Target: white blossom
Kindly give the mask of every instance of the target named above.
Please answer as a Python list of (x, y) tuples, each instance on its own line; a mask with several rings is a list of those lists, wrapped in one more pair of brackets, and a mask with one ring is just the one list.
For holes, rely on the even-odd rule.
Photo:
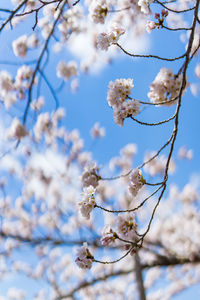
[(6, 94), (13, 89), (13, 81), (11, 75), (6, 71), (1, 71), (0, 74), (0, 93), (5, 95)]
[(30, 104), (32, 110), (38, 111), (44, 106), (45, 102), (44, 98), (45, 97), (41, 96), (39, 97), (37, 98), (39, 99), (35, 99), (31, 102), (31, 106)]
[(193, 153), (192, 149), (190, 149), (188, 150), (186, 146), (183, 146), (179, 149), (178, 154), (179, 159), (184, 159), (191, 160), (193, 157)]
[(133, 87), (134, 87), (133, 82), (133, 80), (129, 78), (130, 79), (116, 79), (114, 82), (112, 81), (111, 80), (108, 86), (107, 99), (109, 106), (116, 107), (114, 106), (118, 106), (121, 104), (127, 99), (130, 94)]
[(28, 39), (27, 35), (23, 35), (21, 36), (17, 39), (14, 42), (13, 40), (12, 48), (13, 46), (13, 51), (15, 55), (20, 57), (25, 58), (28, 50)]
[(79, 268), (84, 269), (91, 269), (92, 265), (92, 263), (94, 260), (94, 258), (90, 252), (88, 248), (88, 247), (87, 243), (84, 243), (82, 247), (78, 249), (77, 250), (77, 257), (75, 261)]
[(90, 219), (90, 214), (93, 209), (94, 209), (95, 205), (96, 205), (95, 200), (94, 193), (95, 195), (95, 190), (93, 186), (88, 186), (90, 187), (85, 187), (83, 190), (82, 197), (83, 199), (80, 203), (79, 201), (80, 211), (83, 217), (87, 218), (85, 219)]
[(142, 187), (145, 183), (145, 180), (143, 178), (141, 170), (140, 170), (136, 168), (136, 169), (133, 170), (130, 175), (129, 180), (129, 189), (130, 193), (134, 196), (136, 196), (138, 192)]
[(24, 137), (28, 134), (26, 130), (25, 126), (23, 126), (20, 122), (18, 118), (14, 118), (12, 122), (11, 126), (7, 131), (7, 138), (10, 139), (14, 138), (19, 139), (23, 138)]
[(170, 106), (176, 103), (177, 103), (177, 98), (179, 94), (182, 83), (182, 74), (176, 75), (173, 73), (171, 69), (164, 68), (163, 67), (157, 75), (154, 81), (151, 85), (150, 87), (150, 91), (148, 94), (148, 96), (151, 102), (156, 104), (158, 103), (162, 103), (168, 106)]
[(105, 136), (105, 129), (104, 127), (100, 127), (100, 126), (99, 122), (96, 122), (90, 131), (91, 136), (95, 139), (97, 138), (101, 138)]
[(102, 234), (101, 242), (103, 246), (107, 246), (113, 243), (115, 240), (117, 236), (115, 232), (114, 232), (110, 226), (106, 226), (103, 231)]
[(114, 26), (109, 33), (104, 33), (104, 32), (99, 34), (97, 38), (97, 46), (99, 49), (107, 51), (109, 47), (113, 44), (117, 43), (121, 35), (123, 35), (125, 33), (125, 29), (117, 26)]
[(144, 14), (148, 14), (150, 13), (150, 9), (149, 7), (150, 3), (153, 3), (153, 0), (139, 0), (138, 3), (139, 7), (140, 5), (141, 10)]
[(93, 0), (89, 7), (89, 12), (90, 16), (94, 23), (99, 23), (103, 24), (105, 20), (106, 14), (107, 16), (108, 8), (109, 8), (106, 0)]
[(78, 73), (77, 65), (76, 62), (72, 61), (70, 61), (67, 65), (64, 61), (60, 61), (57, 67), (57, 75), (59, 78), (63, 78), (66, 82), (67, 81), (72, 77), (77, 75)]
[(104, 51), (108, 50), (108, 49), (111, 44), (109, 37), (110, 36), (106, 33), (101, 33), (98, 35), (97, 42), (97, 47), (102, 50), (106, 50)]
[(134, 213), (126, 213), (118, 215), (117, 220), (117, 232), (119, 235), (121, 237), (125, 239), (133, 241), (137, 241), (137, 237), (138, 237), (136, 232), (137, 230), (137, 224), (135, 221), (135, 217)]
[(96, 173), (98, 173), (98, 169), (94, 163), (93, 165), (89, 165), (84, 168), (84, 171), (83, 171), (81, 180), (84, 187), (94, 186), (94, 190), (98, 185), (98, 181), (100, 180), (100, 176)]
[(130, 79), (116, 79), (113, 83), (112, 81), (110, 82), (108, 87), (107, 98), (108, 104), (113, 107), (113, 116), (115, 123), (123, 127), (124, 119), (128, 117), (135, 116), (139, 113), (140, 109), (140, 104), (138, 100), (131, 99), (131, 100), (126, 101), (128, 98), (134, 85), (133, 84), (133, 80), (129, 78)]
[(156, 28), (156, 23), (153, 21), (148, 20), (146, 24), (146, 30), (149, 34), (153, 31), (152, 30)]

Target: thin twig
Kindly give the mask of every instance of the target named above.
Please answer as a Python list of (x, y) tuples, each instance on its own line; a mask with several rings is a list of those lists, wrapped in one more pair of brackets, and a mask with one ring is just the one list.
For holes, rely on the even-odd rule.
[(119, 47), (124, 53), (132, 57), (147, 58), (155, 58), (161, 60), (170, 62), (178, 60), (184, 58), (186, 54), (185, 53), (182, 55), (178, 57), (172, 58), (166, 58), (155, 55), (150, 55), (152, 54), (147, 55), (133, 54), (132, 54), (123, 48), (120, 44), (116, 43), (113, 43), (113, 45), (115, 45)]

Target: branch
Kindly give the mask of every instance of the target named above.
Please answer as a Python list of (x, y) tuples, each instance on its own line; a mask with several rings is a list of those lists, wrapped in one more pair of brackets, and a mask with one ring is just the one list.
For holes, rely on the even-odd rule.
[(166, 6), (161, 2), (157, 0), (154, 0), (155, 2), (159, 4), (164, 8), (167, 10), (168, 10), (175, 13), (183, 13), (188, 12), (195, 9), (195, 6), (191, 8), (183, 10), (175, 10), (170, 8)]
[(146, 300), (145, 290), (144, 285), (142, 273), (142, 267), (140, 262), (140, 258), (138, 253), (137, 252), (134, 256), (135, 264), (135, 271), (137, 286), (139, 293), (139, 299), (142, 300)]
[(190, 55), (194, 38), (195, 29), (197, 21), (199, 4), (200, 0), (197, 0), (197, 3), (195, 8), (194, 17), (193, 21), (192, 28), (186, 53), (186, 56), (183, 69), (183, 73), (182, 82), (178, 98), (178, 102), (176, 111), (175, 115), (174, 128), (172, 136), (171, 146), (169, 152), (168, 158), (166, 163), (164, 179), (163, 187), (161, 193), (153, 210), (147, 229), (143, 235), (142, 239), (141, 237), (141, 242), (143, 243), (145, 237), (150, 229), (156, 210), (161, 200), (163, 195), (166, 188), (166, 184), (168, 179), (168, 172), (169, 166), (173, 151), (178, 131), (179, 119), (180, 110), (182, 97), (184, 89), (186, 85), (186, 73), (188, 65), (190, 61)]
[(130, 53), (126, 50), (119, 44), (117, 43), (113, 43), (113, 45), (117, 45), (124, 53), (132, 57), (148, 58), (155, 58), (160, 60), (167, 61), (169, 62), (178, 60), (184, 58), (186, 55), (186, 53), (185, 53), (182, 55), (178, 57), (172, 58), (165, 58), (155, 55), (146, 55), (132, 54)]
[[(196, 264), (200, 263), (200, 256), (196, 255), (192, 260), (188, 258), (165, 257), (155, 260), (150, 263), (144, 263), (140, 265), (142, 271), (143, 270), (149, 269), (160, 266), (164, 267), (173, 266), (179, 266), (185, 264)], [(92, 280), (88, 281), (84, 281), (75, 287), (72, 291), (68, 293), (64, 293), (63, 295), (56, 298), (56, 300), (59, 300), (72, 297), (75, 293), (87, 287), (90, 287), (95, 284), (99, 282), (104, 281), (113, 277), (129, 275), (131, 273), (135, 271), (135, 270), (136, 269), (132, 268), (128, 270), (124, 270), (114, 271), (110, 273), (92, 279)]]
[(118, 213), (133, 212), (137, 210), (144, 205), (146, 201), (156, 194), (161, 188), (163, 184), (163, 183), (161, 183), (162, 185), (159, 187), (151, 194), (147, 197), (136, 207), (132, 209), (122, 210), (113, 210), (107, 209), (101, 206), (96, 204), (95, 207), (99, 208), (107, 212), (112, 213)]
[(129, 117), (134, 121), (135, 121), (141, 125), (152, 126), (163, 125), (161, 124), (167, 123), (175, 118), (175, 113), (173, 116), (168, 119), (155, 123), (149, 123), (143, 122), (137, 119), (132, 116)]
[(40, 65), (41, 62), (45, 52), (46, 52), (50, 39), (53, 34), (56, 27), (58, 21), (63, 12), (63, 10), (68, 1), (66, 0), (65, 0), (62, 5), (59, 13), (56, 19), (48, 36), (46, 40), (43, 48), (41, 53), (39, 57), (34, 71), (32, 76), (28, 93), (28, 101), (25, 110), (23, 118), (23, 126), (26, 122), (26, 121), (30, 105), (30, 104), (32, 100), (32, 89), (37, 72), (39, 71)]
[(28, 0), (23, 0), (17, 7), (15, 10), (13, 10), (11, 14), (3, 24), (2, 24), (0, 28), (0, 33), (6, 25), (10, 22), (11, 22), (12, 19), (15, 15), (23, 6)]
[[(1, 231), (0, 232), (0, 237), (3, 238), (10, 238), (20, 241), (18, 242), (28, 243), (31, 245), (38, 245), (42, 244), (49, 243), (55, 246), (66, 246), (81, 245), (86, 241), (84, 240), (72, 240), (58, 239), (51, 237), (33, 238), (35, 237), (25, 237), (18, 235), (6, 234), (5, 232)], [(96, 241), (98, 240), (94, 240), (87, 243), (91, 245), (93, 246), (100, 247), (102, 246)]]

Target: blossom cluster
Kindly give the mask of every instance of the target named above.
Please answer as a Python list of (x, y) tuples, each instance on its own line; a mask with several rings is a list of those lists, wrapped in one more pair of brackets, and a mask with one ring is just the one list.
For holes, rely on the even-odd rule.
[(117, 219), (117, 233), (123, 238), (132, 241), (137, 241), (138, 236), (137, 235), (136, 231), (138, 226), (135, 220), (135, 214), (133, 213), (126, 213), (119, 215)]
[(104, 33), (104, 32), (99, 34), (97, 40), (97, 46), (99, 49), (107, 51), (109, 47), (113, 44), (117, 43), (121, 35), (122, 35), (126, 32), (125, 31), (124, 29), (117, 26), (116, 26), (108, 33)]
[(133, 82), (133, 80), (129, 78), (130, 79), (116, 79), (114, 82), (110, 81), (108, 88), (107, 99), (108, 103), (113, 109), (113, 115), (115, 122), (121, 126), (123, 126), (124, 119), (131, 116), (136, 116), (139, 112), (139, 110), (140, 104), (138, 100), (134, 100), (130, 99), (126, 101), (128, 99), (132, 89), (134, 87)]
[(153, 0), (139, 0), (138, 2), (139, 8), (140, 6), (141, 12), (143, 12), (145, 14), (150, 14), (151, 12), (149, 6), (152, 2), (153, 4)]
[(78, 70), (76, 62), (72, 61), (70, 61), (67, 65), (64, 61), (60, 61), (58, 64), (57, 69), (57, 76), (60, 78), (64, 79), (64, 81), (68, 81), (71, 77), (76, 76), (78, 74)]
[(116, 230), (114, 231), (111, 227), (107, 225), (104, 229), (102, 233), (102, 235), (101, 242), (103, 246), (107, 246), (113, 243), (118, 239), (118, 240), (123, 239), (123, 242), (129, 241), (130, 242), (136, 243), (138, 239), (137, 230), (138, 225), (135, 221), (135, 217), (134, 213), (123, 213), (125, 214), (118, 215), (116, 222), (115, 221), (116, 226)]
[(90, 6), (89, 7), (89, 12), (90, 16), (94, 23), (99, 23), (104, 24), (106, 15), (107, 15), (108, 9), (108, 4), (106, 0), (93, 0)]
[(30, 48), (34, 48), (38, 47), (39, 42), (37, 36), (34, 34), (32, 34), (32, 35), (28, 37), (27, 35), (23, 35), (21, 36), (17, 39), (13, 41), (12, 45), (14, 54), (18, 57), (25, 58), (28, 50)]
[(27, 135), (28, 135), (28, 131), (27, 133), (25, 126), (23, 126), (20, 122), (18, 118), (14, 118), (12, 122), (11, 126), (7, 131), (7, 138), (10, 139), (17, 139), (19, 140)]
[(145, 184), (145, 180), (143, 178), (141, 170), (140, 170), (136, 168), (136, 169), (133, 170), (130, 175), (129, 189), (130, 193), (134, 196), (136, 196), (138, 192), (142, 187)]
[(99, 181), (101, 177), (96, 173), (98, 173), (98, 169), (95, 164), (94, 165), (88, 166), (85, 167), (82, 175), (82, 183), (84, 187), (94, 186), (92, 187), (96, 188), (98, 185), (98, 181)]
[(35, 125), (33, 130), (35, 139), (36, 142), (40, 142), (43, 136), (44, 135), (46, 143), (48, 144), (52, 144), (55, 140), (55, 139), (63, 136), (64, 132), (62, 127), (58, 129), (58, 122), (65, 116), (65, 112), (64, 109), (60, 108), (50, 114), (48, 112), (39, 114)]
[(100, 127), (100, 126), (99, 122), (96, 122), (93, 127), (92, 127), (90, 132), (91, 136), (95, 139), (99, 138), (103, 138), (105, 135), (105, 129), (104, 127)]
[(78, 249), (77, 250), (77, 257), (75, 261), (78, 266), (83, 269), (91, 269), (92, 265), (92, 263), (94, 260), (94, 258), (90, 252), (88, 248), (88, 247), (87, 243), (84, 243), (82, 247)]
[(90, 187), (85, 187), (83, 190), (82, 197), (83, 199), (80, 203), (79, 201), (80, 211), (83, 217), (87, 218), (85, 219), (90, 219), (90, 214), (93, 209), (94, 209), (95, 205), (96, 205), (95, 200), (94, 193), (95, 195), (95, 190), (93, 186), (88, 186)]
[(153, 29), (158, 28), (158, 29), (163, 27), (163, 24), (165, 19), (168, 15), (168, 11), (164, 9), (161, 10), (161, 16), (159, 13), (155, 13), (154, 16), (156, 20), (157, 18), (157, 22), (148, 20), (146, 24), (146, 31), (149, 33), (151, 33)]
[(106, 226), (103, 231), (102, 235), (103, 237), (101, 238), (101, 242), (103, 246), (107, 246), (111, 244), (116, 240), (117, 236), (117, 235), (112, 229), (110, 226)]
[(182, 83), (182, 74), (176, 75), (175, 75), (171, 69), (163, 68), (162, 68), (157, 75), (150, 87), (150, 92), (149, 90), (148, 96), (152, 103), (157, 104), (161, 103), (165, 105), (170, 106), (176, 103), (180, 90)]
[[(7, 110), (8, 109), (12, 106), (12, 105), (16, 103), (17, 99), (17, 98), (22, 99), (24, 99), (25, 95), (25, 90), (27, 90), (28, 89), (30, 85), (30, 81), (32, 77), (33, 72), (30, 67), (26, 65), (22, 65), (22, 66), (18, 68), (17, 73), (14, 79), (11, 76), (9, 72), (5, 71), (4, 70), (0, 72), (0, 97), (4, 104)], [(36, 83), (36, 79), (35, 78), (34, 83), (35, 84)]]

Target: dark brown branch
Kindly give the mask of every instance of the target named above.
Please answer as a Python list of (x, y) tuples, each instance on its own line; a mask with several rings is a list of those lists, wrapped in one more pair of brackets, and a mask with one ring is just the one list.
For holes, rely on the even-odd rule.
[(136, 122), (140, 124), (141, 125), (150, 126), (154, 126), (161, 125), (167, 123), (175, 118), (175, 115), (174, 115), (168, 119), (155, 123), (157, 122), (154, 123), (151, 123), (143, 122), (137, 119), (132, 116), (130, 116), (131, 119)]
[[(200, 256), (198, 255), (197, 255), (193, 257), (193, 259), (186, 258), (170, 257), (165, 257), (163, 256), (162, 258), (156, 259), (150, 263), (144, 263), (140, 265), (142, 271), (143, 270), (149, 269), (160, 266), (164, 267), (173, 266), (180, 266), (184, 264), (199, 264), (200, 262)], [(130, 268), (132, 269), (126, 270), (121, 270), (112, 272), (95, 278), (89, 281), (85, 281), (81, 283), (70, 292), (62, 295), (56, 299), (59, 300), (72, 297), (75, 293), (87, 287), (90, 287), (95, 284), (99, 282), (104, 281), (113, 277), (129, 275), (131, 273), (135, 271), (135, 269)]]
[(25, 0), (23, 1), (19, 4), (15, 10), (13, 10), (11, 14), (5, 21), (1, 26), (0, 29), (0, 33), (6, 25), (11, 22), (13, 18), (16, 14), (24, 5), (29, 0)]
[(155, 55), (150, 55), (152, 54), (147, 55), (133, 54), (130, 53), (126, 50), (119, 44), (117, 43), (113, 43), (113, 45), (115, 45), (119, 47), (123, 52), (129, 56), (133, 57), (137, 58), (135, 57), (144, 58), (155, 58), (161, 60), (170, 62), (178, 60), (184, 58), (186, 54), (185, 53), (182, 55), (178, 57), (172, 58), (166, 58)]
[(31, 101), (32, 101), (32, 89), (35, 79), (36, 75), (39, 70), (40, 66), (40, 64), (45, 53), (47, 49), (50, 39), (53, 34), (59, 19), (63, 12), (63, 10), (68, 1), (66, 0), (65, 0), (62, 5), (59, 13), (56, 19), (48, 36), (46, 40), (43, 48), (41, 53), (39, 57), (34, 71), (32, 76), (28, 93), (28, 99), (25, 110), (23, 120), (23, 124), (27, 123), (26, 122), (27, 117)]
[(154, 0), (155, 2), (159, 4), (164, 8), (169, 11), (176, 13), (185, 13), (195, 9), (195, 6), (184, 10), (175, 10), (170, 8), (166, 6), (161, 2), (157, 0)]
[(96, 204), (95, 207), (99, 208), (107, 212), (112, 213), (120, 213), (129, 212), (133, 212), (137, 210), (144, 205), (146, 201), (156, 194), (161, 188), (163, 184), (162, 182), (162, 185), (159, 187), (151, 194), (147, 197), (136, 207), (132, 209), (122, 210), (115, 210), (107, 209), (101, 206)]
[(176, 111), (175, 115), (174, 128), (172, 136), (171, 146), (169, 152), (167, 160), (165, 169), (164, 182), (162, 190), (160, 195), (154, 208), (148, 225), (146, 231), (145, 231), (141, 240), (143, 243), (144, 238), (147, 234), (149, 231), (157, 208), (163, 196), (164, 192), (166, 188), (166, 184), (168, 179), (168, 171), (176, 139), (178, 131), (179, 120), (179, 116), (183, 92), (185, 88), (186, 84), (186, 74), (188, 65), (190, 61), (190, 56), (193, 42), (194, 38), (195, 29), (197, 21), (198, 12), (199, 4), (200, 0), (197, 0), (196, 6), (195, 8), (194, 17), (193, 21), (192, 28), (186, 53), (186, 56), (184, 64), (182, 82), (178, 98), (178, 102)]

